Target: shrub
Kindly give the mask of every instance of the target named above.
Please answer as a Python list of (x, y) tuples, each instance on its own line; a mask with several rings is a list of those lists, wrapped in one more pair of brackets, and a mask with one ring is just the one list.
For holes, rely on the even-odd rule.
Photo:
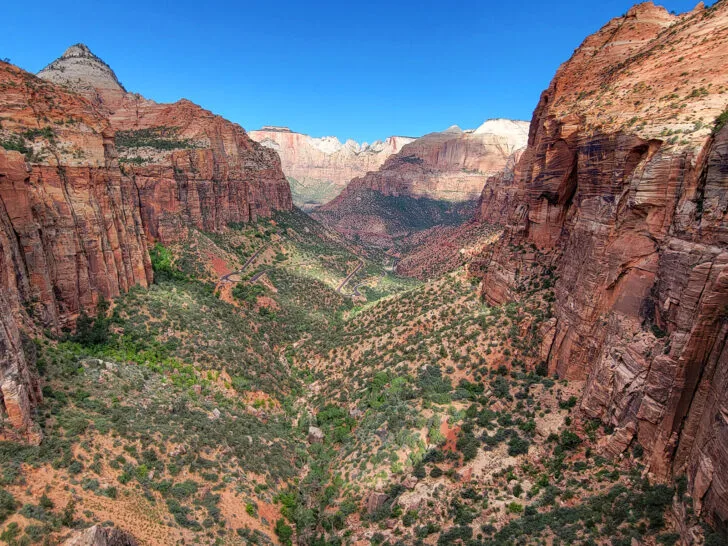
[(1, 488), (0, 489), (0, 523), (4, 522), (10, 515), (14, 513), (17, 507), (17, 504), (12, 494)]
[(457, 526), (446, 531), (441, 534), (437, 542), (438, 546), (442, 546), (454, 544), (459, 540), (462, 540), (465, 544), (472, 538), (473, 530), (468, 526)]
[(152, 266), (154, 273), (154, 282), (157, 283), (164, 280), (186, 280), (188, 277), (173, 265), (173, 256), (170, 250), (165, 247), (160, 243), (156, 243), (149, 251)]
[(32, 150), (26, 146), (25, 139), (20, 136), (16, 135), (12, 135), (6, 140), (0, 140), (0, 146), (7, 150), (16, 151), (28, 155)]
[(402, 519), (402, 522), (405, 527), (409, 527), (413, 525), (417, 521), (418, 515), (417, 511), (412, 510), (408, 510), (404, 515)]
[(277, 520), (275, 527), (275, 532), (279, 539), (281, 543), (287, 546), (291, 546), (292, 544), (293, 528), (285, 522), (283, 518)]
[(523, 512), (524, 508), (523, 505), (514, 501), (515, 502), (512, 502), (507, 505), (507, 509), (509, 513), (519, 514)]
[(174, 517), (176, 522), (181, 526), (195, 530), (201, 529), (200, 525), (196, 520), (189, 519), (188, 515), (191, 510), (187, 507), (183, 506), (175, 499), (166, 500), (169, 511)]
[(48, 518), (48, 513), (42, 507), (37, 505), (26, 504), (20, 509), (20, 514), (29, 519), (35, 519), (41, 521), (46, 521)]
[(715, 135), (728, 123), (728, 109), (726, 109), (716, 118), (713, 129), (712, 134)]
[(12, 544), (16, 543), (15, 540), (21, 533), (21, 529), (17, 522), (11, 522), (7, 527), (0, 535), (0, 541), (3, 541), (8, 544)]
[(238, 300), (250, 303), (257, 301), (257, 298), (265, 293), (265, 288), (258, 284), (247, 284), (244, 282), (240, 282), (233, 288), (232, 295)]
[(471, 430), (462, 430), (457, 440), (456, 447), (463, 455), (465, 461), (472, 460), (477, 455), (478, 447), (478, 441)]
[(190, 148), (194, 148), (195, 144), (190, 139), (181, 139), (177, 137), (179, 128), (175, 127), (166, 127), (160, 126), (143, 129), (123, 131), (117, 131), (115, 137), (115, 144), (121, 150), (132, 148), (149, 147), (159, 150), (169, 150)]
[(89, 317), (83, 310), (76, 322), (76, 333), (72, 336), (72, 340), (83, 345), (103, 345), (109, 340), (110, 334), (109, 328), (110, 322), (107, 316), (107, 312), (109, 308), (109, 303), (102, 299), (98, 304), (95, 318)]
[(576, 448), (582, 441), (576, 434), (568, 430), (564, 430), (561, 434), (559, 441), (559, 446), (563, 450), (572, 450)]
[(514, 434), (508, 441), (508, 453), (510, 456), (514, 456), (528, 453), (529, 445), (530, 445), (529, 441), (520, 437)]
[(176, 483), (172, 486), (170, 490), (170, 494), (175, 498), (180, 500), (188, 498), (198, 492), (198, 484), (191, 480), (187, 480), (183, 482)]
[(504, 377), (499, 375), (491, 384), (493, 395), (499, 398), (505, 398), (509, 396), (510, 388), (509, 382)]

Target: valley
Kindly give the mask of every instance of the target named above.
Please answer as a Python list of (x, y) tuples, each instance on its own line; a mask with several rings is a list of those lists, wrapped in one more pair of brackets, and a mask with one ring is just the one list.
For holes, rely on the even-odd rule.
[(122, 546), (183, 544), (380, 545), (719, 545), (728, 543), (728, 223), (728, 0), (677, 15), (648, 2), (633, 7), (584, 40), (542, 93), (530, 123), (495, 118), (470, 131), (455, 127), (417, 137), (392, 137), (370, 144), (313, 137), (274, 125), (250, 132), (186, 99), (163, 105), (126, 90), (110, 67), (80, 43), (35, 75), (3, 60), (0, 70), (0, 542), (12, 545)]

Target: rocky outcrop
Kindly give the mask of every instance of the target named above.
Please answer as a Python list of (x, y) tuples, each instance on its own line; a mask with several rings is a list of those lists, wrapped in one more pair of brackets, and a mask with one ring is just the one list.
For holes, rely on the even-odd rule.
[(39, 77), (47, 81), (62, 85), (91, 99), (93, 103), (103, 107), (110, 107), (122, 100), (125, 95), (126, 91), (109, 65), (92, 53), (86, 45), (79, 43), (68, 48), (63, 55), (51, 63), (38, 73)]
[(3, 311), (0, 332), (0, 373), (1, 409), (11, 427), (2, 434), (26, 436), (30, 441), (39, 438), (32, 425), (32, 409), (41, 397), (37, 379), (21, 348), (19, 326), (36, 322), (55, 331), (72, 325), (81, 310), (94, 311), (101, 298), (114, 298), (134, 284), (148, 285), (152, 275), (139, 208), (138, 194), (131, 180), (122, 175), (115, 158), (112, 135), (106, 121), (97, 114), (89, 102), (7, 64), (0, 62), (0, 110), (3, 114), (0, 154), (0, 301)]
[[(109, 119), (117, 135), (117, 147), (124, 172), (133, 180), (139, 191), (144, 223), (150, 237), (167, 242), (184, 238), (189, 227), (216, 232), (231, 223), (243, 223), (270, 216), (274, 210), (291, 210), (293, 205), (290, 188), (281, 170), (280, 161), (275, 152), (251, 140), (242, 128), (186, 100), (171, 104), (158, 104), (134, 95), (127, 95)], [(155, 137), (165, 130), (170, 132), (166, 137)]]
[(487, 248), (471, 269), (482, 273), (484, 295), (495, 303), (519, 297), (519, 280), (528, 272), (537, 249), (544, 257), (541, 266), (555, 268), (553, 342), (543, 351), (551, 371), (562, 377), (586, 380), (581, 408), (585, 415), (611, 424), (616, 432), (601, 443), (604, 451), (615, 455), (637, 441), (645, 447), (651, 472), (662, 479), (686, 473), (697, 506), (711, 521), (728, 521), (728, 482), (720, 470), (728, 467), (728, 398), (725, 389), (728, 362), (725, 349), (728, 329), (728, 234), (726, 227), (728, 176), (728, 127), (711, 134), (713, 122), (726, 106), (727, 73), (719, 68), (728, 61), (728, 3), (723, 2), (676, 17), (650, 3), (638, 5), (588, 38), (558, 72), (534, 112), (528, 145), (511, 179), (494, 180), (483, 192), (479, 215), (482, 222), (504, 224), (505, 230), (499, 242)]
[(310, 210), (329, 201), (339, 194), (349, 181), (379, 168), (389, 156), (400, 151), (403, 146), (413, 141), (410, 137), (394, 136), (368, 144), (348, 140), (342, 144), (336, 137), (327, 137), (317, 138), (295, 132), (283, 127), (264, 127), (259, 130), (250, 132), (250, 137), (264, 146), (276, 151), (281, 158), (282, 168), (290, 183), (295, 204), (305, 210)]
[(0, 415), (10, 426), (0, 428), (0, 439), (22, 440), (32, 443), (38, 443), (41, 438), (40, 433), (33, 421), (33, 407), (42, 400), (40, 385), (33, 366), (28, 363), (22, 347), (20, 333), (14, 318), (9, 311), (11, 307), (7, 298), (0, 289), (0, 305), (4, 311), (0, 315)]
[(89, 102), (7, 64), (0, 66), (0, 77), (4, 90), (0, 95), (0, 108), (4, 116), (1, 137), (7, 148), (26, 148), (22, 150), (0, 148), (0, 247), (3, 253), (1, 285), (13, 294), (17, 305), (23, 305), (38, 322), (56, 331), (71, 324), (81, 310), (93, 311), (100, 300), (114, 298), (135, 284), (148, 285), (152, 275), (140, 212), (139, 194), (132, 180), (120, 171), (114, 150), (113, 135), (106, 120), (98, 114)]
[(526, 143), (528, 123), (508, 120), (489, 120), (476, 130), (464, 131), (454, 126), (443, 132), (429, 134), (404, 146), (400, 152), (390, 157), (379, 170), (353, 180), (338, 197), (313, 212), (315, 218), (348, 237), (357, 238), (369, 243), (386, 246), (395, 240), (433, 226), (458, 224), (470, 216), (487, 178), (501, 171), (507, 164), (511, 156)]
[(84, 530), (77, 531), (68, 539), (64, 542), (64, 546), (137, 546), (138, 542), (131, 534), (116, 528), (103, 527), (98, 524)]

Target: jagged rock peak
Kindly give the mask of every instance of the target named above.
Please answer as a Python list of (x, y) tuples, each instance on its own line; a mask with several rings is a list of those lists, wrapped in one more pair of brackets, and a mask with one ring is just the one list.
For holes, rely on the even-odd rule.
[(64, 85), (78, 91), (84, 91), (89, 89), (104, 90), (126, 91), (109, 65), (92, 53), (85, 44), (79, 43), (69, 47), (63, 55), (48, 65), (38, 73), (39, 77), (48, 81)]
[(463, 130), (457, 125), (453, 125), (449, 127), (442, 133), (453, 134), (459, 134), (463, 133)]

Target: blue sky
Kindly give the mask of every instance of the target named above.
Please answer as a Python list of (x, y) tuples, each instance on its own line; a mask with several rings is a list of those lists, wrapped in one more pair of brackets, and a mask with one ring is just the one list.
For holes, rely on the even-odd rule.
[[(304, 133), (370, 141), (393, 134), (417, 136), (456, 124), (469, 129), (494, 116), (529, 120), (539, 97), (558, 67), (588, 35), (631, 7), (631, 1), (525, 0), (520, 2), (400, 0), (353, 2), (267, 0), (222, 2), (181, 1), (167, 2), (48, 1), (8, 2), (3, 6), (0, 56), (35, 73), (74, 43), (83, 42), (110, 65), (127, 89), (164, 103), (185, 97), (252, 130), (266, 124), (287, 126)], [(679, 13), (691, 9), (697, 0), (666, 0), (660, 4)]]

